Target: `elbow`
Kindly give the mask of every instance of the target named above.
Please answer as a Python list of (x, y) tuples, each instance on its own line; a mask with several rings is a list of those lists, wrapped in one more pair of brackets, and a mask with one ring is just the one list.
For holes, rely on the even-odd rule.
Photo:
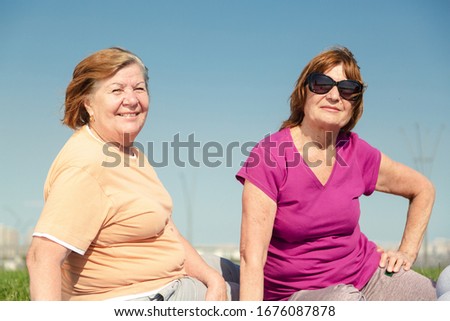
[(431, 208), (433, 205), (435, 200), (436, 194), (436, 190), (434, 185), (429, 179), (424, 176), (423, 175), (422, 180), (419, 184), (416, 185), (417, 187), (415, 192), (410, 194), (407, 198), (409, 199), (410, 203), (421, 200), (424, 204), (428, 204)]
[(430, 200), (431, 208), (434, 204), (436, 195), (436, 190), (434, 185), (431, 181), (427, 181), (429, 182), (428, 190), (430, 195)]
[(434, 185), (430, 180), (429, 185), (430, 183), (429, 188), (433, 201), (434, 202), (436, 194), (436, 190)]
[(34, 268), (36, 261), (36, 253), (34, 249), (34, 248), (31, 247), (28, 251), (26, 257), (26, 264), (28, 271), (30, 271)]
[(257, 248), (250, 249), (246, 247), (241, 246), (240, 251), (240, 261), (241, 267), (256, 267), (263, 268), (266, 262), (267, 258), (267, 249), (255, 249)]
[(434, 184), (427, 178), (425, 178), (422, 189), (422, 194), (423, 192), (426, 196), (428, 201), (432, 204), (434, 203), (435, 198), (436, 194), (436, 190)]
[(429, 179), (428, 182), (429, 185), (428, 188), (429, 189), (431, 194), (432, 194), (433, 199), (434, 199), (436, 194), (436, 190), (434, 185)]

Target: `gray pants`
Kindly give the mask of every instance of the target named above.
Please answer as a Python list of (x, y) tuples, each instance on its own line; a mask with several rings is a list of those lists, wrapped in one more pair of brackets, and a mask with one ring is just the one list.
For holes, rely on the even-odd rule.
[[(132, 300), (134, 301), (204, 301), (206, 296), (207, 287), (203, 283), (196, 279), (191, 277), (183, 277), (165, 287), (158, 293), (150, 297), (146, 296)], [(228, 300), (235, 301), (239, 300), (239, 285), (240, 267), (229, 260), (213, 255), (204, 255), (203, 258), (207, 263), (222, 275), (226, 282)]]
[(436, 286), (436, 290), (439, 302), (440, 301), (450, 301), (450, 265), (443, 270), (438, 278)]
[(363, 289), (359, 290), (351, 285), (346, 285), (342, 284), (316, 290), (302, 290), (295, 293), (288, 299), (292, 301), (386, 301), (432, 301), (437, 299), (436, 290), (434, 282), (418, 273), (412, 270), (405, 271), (402, 269), (398, 272), (390, 276), (385, 274), (386, 270), (379, 267), (372, 277)]

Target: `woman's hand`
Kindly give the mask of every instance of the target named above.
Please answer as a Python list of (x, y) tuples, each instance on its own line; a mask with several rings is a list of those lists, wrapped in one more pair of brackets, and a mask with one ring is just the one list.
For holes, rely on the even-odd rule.
[(389, 272), (399, 272), (402, 267), (406, 271), (410, 269), (415, 259), (415, 257), (399, 250), (395, 251), (390, 250), (388, 251), (383, 251), (381, 257), (379, 264), (380, 268), (385, 268)]

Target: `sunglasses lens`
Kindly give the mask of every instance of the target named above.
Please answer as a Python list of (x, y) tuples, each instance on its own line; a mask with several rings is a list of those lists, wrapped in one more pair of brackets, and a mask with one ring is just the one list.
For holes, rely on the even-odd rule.
[(339, 92), (342, 97), (347, 100), (356, 100), (361, 92), (362, 92), (362, 88), (361, 84), (355, 81), (350, 80), (347, 80), (339, 82), (338, 87)]
[(311, 91), (317, 94), (324, 94), (330, 91), (334, 84), (332, 79), (324, 75), (318, 74), (312, 74), (309, 79), (308, 81), (309, 87)]

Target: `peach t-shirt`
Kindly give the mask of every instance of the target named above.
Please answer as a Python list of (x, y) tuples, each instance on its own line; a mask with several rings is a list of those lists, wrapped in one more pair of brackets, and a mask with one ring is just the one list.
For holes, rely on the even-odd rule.
[(185, 253), (182, 245), (172, 230), (166, 227), (171, 215), (172, 203), (170, 196), (160, 181), (143, 153), (135, 149), (136, 157), (126, 156), (113, 146), (105, 144), (93, 136), (88, 127), (84, 126), (73, 134), (56, 158), (49, 171), (44, 190), (45, 204), (34, 233), (34, 237), (46, 237), (72, 250), (62, 267), (62, 295), (64, 300), (100, 300), (150, 291), (159, 288), (172, 281), (185, 275), (184, 265)]

